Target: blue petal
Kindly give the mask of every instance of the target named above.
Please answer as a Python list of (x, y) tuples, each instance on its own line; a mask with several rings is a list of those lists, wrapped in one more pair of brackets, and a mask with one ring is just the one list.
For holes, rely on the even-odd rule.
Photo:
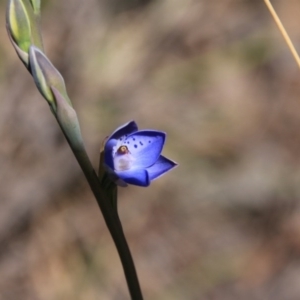
[(119, 127), (109, 136), (108, 140), (113, 139), (118, 139), (123, 136), (125, 135), (129, 135), (130, 134), (137, 131), (138, 129), (138, 127), (134, 120), (129, 122)]
[(161, 155), (154, 165), (150, 166), (152, 167), (147, 168), (148, 173), (151, 181), (157, 178), (177, 166), (177, 163), (174, 162)]
[(149, 186), (150, 182), (150, 179), (147, 171), (143, 169), (140, 169), (136, 170), (132, 170), (116, 172), (117, 175), (124, 181), (129, 184), (140, 186), (145, 186), (143, 187)]
[(128, 135), (138, 130), (137, 124), (133, 121), (131, 121), (117, 128), (108, 138), (104, 148), (105, 158), (104, 157), (105, 163), (106, 165), (113, 170), (114, 168), (112, 151), (113, 147), (117, 144), (117, 139), (118, 139), (125, 135)]
[(143, 169), (149, 167), (155, 163), (159, 157), (163, 147), (165, 140), (166, 135), (164, 132), (152, 130), (143, 130), (131, 134), (124, 139), (124, 144), (128, 149), (130, 153), (134, 159), (132, 167), (136, 169)]

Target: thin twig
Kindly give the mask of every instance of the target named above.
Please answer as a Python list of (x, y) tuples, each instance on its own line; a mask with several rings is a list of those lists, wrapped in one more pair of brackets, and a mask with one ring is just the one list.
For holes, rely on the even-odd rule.
[(298, 54), (291, 40), (282, 23), (272, 5), (270, 1), (268, 0), (264, 0), (264, 1), (270, 12), (284, 39), (291, 52), (294, 57), (299, 68), (300, 68), (300, 59)]

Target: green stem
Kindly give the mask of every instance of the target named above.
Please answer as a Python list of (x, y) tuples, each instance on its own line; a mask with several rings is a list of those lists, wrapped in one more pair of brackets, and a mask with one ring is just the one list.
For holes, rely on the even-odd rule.
[(96, 199), (105, 221), (113, 239), (120, 257), (130, 294), (132, 300), (142, 300), (143, 298), (131, 253), (127, 243), (119, 217), (116, 209), (113, 208), (111, 203), (101, 186), (98, 176), (94, 170), (83, 145), (74, 148), (64, 131), (62, 127), (61, 128), (83, 172)]

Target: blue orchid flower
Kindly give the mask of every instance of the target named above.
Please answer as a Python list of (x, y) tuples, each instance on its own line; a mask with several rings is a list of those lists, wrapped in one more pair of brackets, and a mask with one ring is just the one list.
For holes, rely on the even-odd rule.
[(153, 130), (138, 130), (137, 124), (133, 121), (131, 121), (116, 129), (108, 138), (104, 147), (104, 163), (110, 174), (114, 174), (119, 179), (118, 182), (124, 185), (124, 183), (145, 187), (150, 185), (150, 182), (164, 174), (178, 165), (174, 162), (161, 155), (166, 136), (164, 132)]

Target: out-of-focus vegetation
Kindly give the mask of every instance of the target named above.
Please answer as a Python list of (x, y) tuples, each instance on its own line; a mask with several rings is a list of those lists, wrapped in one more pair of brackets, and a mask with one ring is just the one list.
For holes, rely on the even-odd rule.
[[(180, 163), (178, 168), (155, 182), (147, 189), (132, 187), (120, 190), (119, 211), (134, 257), (145, 299), (276, 300), (300, 300), (300, 73), (262, 1), (140, 0), (66, 0), (62, 1), (42, 1), (42, 25), (46, 52), (65, 78), (69, 93), (79, 116), (88, 150), (96, 165), (102, 139), (118, 126), (133, 118), (141, 127), (163, 130), (169, 134), (164, 154)], [(0, 51), (0, 262), (0, 300), (64, 300), (129, 299), (119, 259), (96, 204), (79, 168), (44, 100), (37, 91), (28, 73), (17, 57), (8, 39), (3, 25), (0, 29), (1, 36)], [(274, 4), (296, 46), (300, 50), (300, 2), (277, 0)], [(5, 1), (0, 1), (0, 23), (4, 24)]]

